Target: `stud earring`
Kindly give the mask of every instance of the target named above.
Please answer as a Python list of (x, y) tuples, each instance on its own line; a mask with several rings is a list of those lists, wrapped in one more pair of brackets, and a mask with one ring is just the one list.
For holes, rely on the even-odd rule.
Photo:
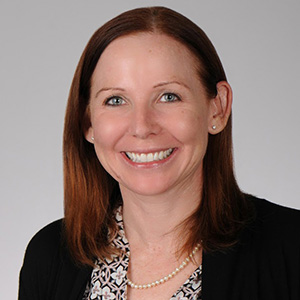
[(216, 125), (213, 125), (212, 128), (214, 131), (216, 129)]
[(92, 135), (91, 140), (94, 141), (94, 137)]

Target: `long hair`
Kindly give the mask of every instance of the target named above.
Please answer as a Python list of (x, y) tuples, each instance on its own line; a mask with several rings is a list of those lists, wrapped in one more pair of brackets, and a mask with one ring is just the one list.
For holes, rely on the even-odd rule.
[[(106, 47), (114, 40), (119, 37), (139, 32), (151, 32), (165, 34), (180, 42), (194, 53), (199, 62), (199, 79), (205, 87), (207, 95), (212, 98), (217, 95), (216, 85), (220, 81), (226, 80), (226, 76), (220, 60), (214, 47), (204, 32), (190, 20), (175, 11), (162, 7), (150, 7), (130, 10), (112, 19), (97, 30), (90, 39), (81, 57), (74, 76), (69, 95), (65, 120), (63, 144), (64, 166), (65, 230), (69, 248), (75, 260), (80, 263), (93, 265), (95, 257), (104, 258), (116, 252), (111, 246), (109, 238), (116, 230), (113, 214), (114, 209), (122, 202), (118, 184), (104, 169), (97, 158), (93, 145), (86, 141), (84, 135), (90, 124), (88, 109), (90, 96), (91, 78), (97, 63)], [(217, 135), (209, 135), (208, 145), (203, 164), (203, 178), (202, 197), (198, 209), (184, 222), (188, 231), (188, 238), (182, 250), (189, 251), (201, 240), (203, 249), (208, 250), (218, 249), (230, 246), (237, 240), (239, 232), (244, 225), (248, 217), (248, 204), (238, 186), (235, 179), (233, 169), (231, 121), (231, 116), (225, 129)]]

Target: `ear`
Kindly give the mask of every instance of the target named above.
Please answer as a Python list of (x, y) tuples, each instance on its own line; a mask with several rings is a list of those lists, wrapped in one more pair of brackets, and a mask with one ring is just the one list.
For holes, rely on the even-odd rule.
[(94, 142), (94, 134), (93, 129), (91, 126), (86, 130), (85, 135), (85, 139), (89, 142), (93, 144)]
[(90, 109), (90, 104), (87, 105), (83, 121), (83, 126), (85, 129), (84, 135), (86, 140), (91, 143), (93, 144), (94, 142), (94, 133), (91, 122)]
[(208, 125), (209, 125), (208, 132), (211, 134), (216, 134), (222, 131), (225, 127), (231, 113), (232, 103), (232, 90), (229, 84), (225, 81), (221, 81), (217, 83), (217, 92), (218, 92), (216, 97), (210, 100), (210, 115)]

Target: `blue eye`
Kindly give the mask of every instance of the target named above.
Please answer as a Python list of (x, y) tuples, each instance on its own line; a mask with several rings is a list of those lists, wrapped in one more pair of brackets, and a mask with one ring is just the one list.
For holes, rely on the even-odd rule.
[(125, 102), (121, 97), (115, 96), (111, 96), (113, 97), (110, 97), (106, 100), (105, 105), (114, 106), (119, 106), (124, 104)]
[(163, 95), (160, 100), (162, 102), (174, 102), (180, 100), (180, 99), (176, 94), (172, 93), (167, 93)]

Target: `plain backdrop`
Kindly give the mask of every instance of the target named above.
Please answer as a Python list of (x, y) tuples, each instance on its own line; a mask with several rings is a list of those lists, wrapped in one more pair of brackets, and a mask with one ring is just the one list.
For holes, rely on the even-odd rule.
[(0, 97), (1, 101), (0, 118), (1, 147), (0, 152), (0, 184), (1, 188), (0, 231), (1, 236), (0, 279), (1, 299), (17, 299), (18, 276), (26, 246), (33, 234), (46, 224), (63, 216), (62, 155), (62, 136), (64, 113), (68, 92), (77, 63), (85, 45), (94, 31), (109, 19), (126, 10), (140, 6), (163, 5), (175, 9), (190, 18), (206, 32), (214, 44), (221, 58), (234, 93), (233, 121), (234, 149), (238, 182), (243, 190), (286, 206), (300, 208), (300, 159), (299, 122), (300, 104), (299, 94), (300, 70), (299, 54), (300, 50), (300, 1), (282, 0), (271, 1), (211, 0), (157, 0), (63, 1), (0, 1), (0, 85)]

